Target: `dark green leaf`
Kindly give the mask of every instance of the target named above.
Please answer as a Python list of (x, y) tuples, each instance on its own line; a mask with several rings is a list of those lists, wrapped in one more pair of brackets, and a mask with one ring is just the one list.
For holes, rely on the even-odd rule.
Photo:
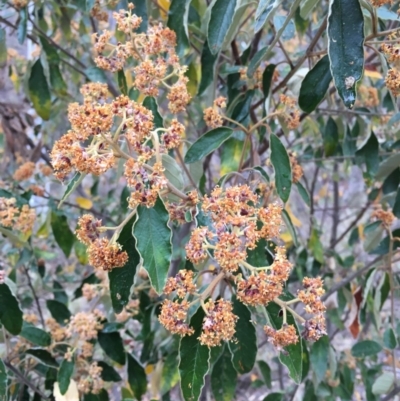
[(62, 286), (59, 282), (55, 281), (53, 281), (53, 288), (54, 298), (55, 300), (64, 304), (67, 304), (68, 302), (68, 297)]
[(217, 55), (213, 55), (210, 51), (207, 40), (203, 46), (201, 57), (201, 79), (198, 91), (198, 95), (201, 95), (209, 85), (213, 82), (214, 78), (215, 70), (215, 63), (218, 57)]
[(287, 153), (285, 148), (278, 137), (271, 133), (271, 161), (275, 171), (275, 182), (278, 194), (284, 203), (288, 201), (290, 193), (292, 182), (292, 175), (290, 161)]
[(178, 54), (182, 54), (185, 48), (189, 44), (185, 28), (185, 24), (184, 20), (186, 16), (186, 8), (188, 5), (188, 0), (171, 0), (168, 15), (168, 19), (167, 26), (174, 31), (175, 31), (177, 39), (177, 50)]
[(266, 99), (269, 95), (272, 82), (274, 73), (276, 66), (275, 64), (268, 64), (265, 69), (262, 76), (263, 90), (264, 96)]
[(38, 348), (32, 348), (28, 350), (27, 349), (26, 353), (34, 357), (47, 366), (51, 367), (58, 368), (58, 364), (54, 357), (46, 350)]
[(282, 212), (282, 214), (283, 220), (292, 238), (293, 242), (296, 247), (300, 245), (299, 244), (296, 232), (293, 224), (291, 220), (290, 216), (287, 212), (287, 211), (283, 209)]
[(52, 212), (51, 217), (51, 226), (53, 231), (54, 237), (57, 243), (68, 259), (71, 252), (75, 238), (74, 234), (72, 232), (69, 227), (67, 216)]
[(75, 364), (73, 358), (70, 362), (66, 359), (64, 359), (61, 363), (60, 367), (58, 371), (57, 380), (59, 384), (60, 393), (63, 395), (66, 393), (70, 384), (70, 381), (74, 371), (74, 368)]
[[(303, 372), (303, 355), (302, 342), (299, 340), (298, 344), (293, 344), (289, 346), (285, 347), (285, 352), (281, 352), (279, 356), (280, 362), (284, 364), (288, 368), (289, 372), (289, 376), (298, 384), (300, 383), (303, 377), (302, 370)], [(283, 319), (281, 315), (281, 307), (272, 302), (267, 305), (266, 309), (270, 318), (270, 322), (273, 328), (277, 329), (281, 328), (283, 323)], [(299, 333), (296, 321), (289, 312), (287, 315), (287, 324), (294, 325), (298, 334)], [(293, 298), (291, 295), (286, 298), (282, 296), (281, 298), (285, 298), (285, 300), (289, 300)]]
[(264, 398), (263, 401), (283, 401), (284, 399), (284, 393), (283, 393), (273, 392), (275, 393), (271, 393)]
[(264, 382), (269, 389), (271, 389), (272, 384), (271, 383), (271, 369), (269, 365), (264, 361), (258, 361), (258, 366), (264, 381)]
[(336, 122), (330, 117), (329, 117), (324, 131), (323, 138), (325, 156), (328, 157), (334, 155), (336, 151), (338, 144), (339, 139), (338, 128)]
[(247, 262), (255, 267), (260, 267), (269, 266), (273, 261), (271, 254), (267, 250), (267, 241), (262, 237), (257, 243), (256, 248), (247, 250)]
[(357, 343), (353, 346), (351, 352), (354, 357), (360, 358), (364, 358), (368, 356), (376, 355), (378, 353), (382, 350), (382, 348), (380, 344), (374, 341), (370, 340), (366, 340)]
[(51, 104), (51, 97), (49, 88), (40, 59), (38, 59), (32, 66), (28, 83), (30, 99), (35, 109), (38, 114), (43, 120), (47, 120), (50, 118)]
[(379, 143), (374, 133), (372, 131), (371, 134), (361, 147), (356, 151), (356, 159), (358, 164), (365, 163), (366, 165), (367, 171), (370, 175), (374, 175), (377, 171), (379, 166)]
[(123, 68), (122, 70), (118, 70), (117, 73), (118, 86), (120, 90), (123, 95), (127, 95), (128, 94), (128, 90), (127, 83), (125, 75)]
[(112, 382), (117, 382), (122, 380), (122, 379), (118, 372), (111, 366), (103, 361), (97, 361), (97, 365), (102, 368), (101, 374), (101, 378), (105, 381)]
[(54, 300), (47, 300), (46, 303), (47, 307), (49, 310), (53, 318), (61, 325), (65, 325), (69, 320), (71, 316), (71, 314), (69, 310), (66, 305), (58, 301)]
[(24, 321), (23, 323), (22, 330), (20, 334), (21, 336), (33, 344), (36, 345), (46, 347), (44, 346), (49, 346), (51, 342), (51, 338), (49, 334), (45, 331), (39, 328), (38, 328), (31, 324)]
[(113, 360), (121, 365), (125, 365), (125, 352), (122, 339), (119, 332), (113, 332), (109, 333), (99, 332), (98, 335), (98, 341), (105, 354)]
[(230, 27), (235, 11), (237, 0), (216, 0), (211, 10), (211, 15), (208, 27), (208, 41), (210, 49), (212, 54), (216, 54), (220, 51), (224, 41), (226, 35)]
[(311, 346), (310, 359), (313, 369), (315, 375), (318, 382), (322, 381), (325, 376), (328, 367), (329, 351), (329, 340), (328, 336), (323, 336)]
[(209, 369), (210, 349), (206, 346), (201, 345), (198, 338), (201, 334), (203, 321), (205, 314), (202, 308), (199, 308), (193, 317), (191, 318), (190, 325), (195, 331), (193, 335), (183, 337), (180, 342), (179, 355), (180, 355), (179, 370), (181, 381), (181, 388), (184, 400), (187, 401), (193, 401), (198, 400), (202, 389), (204, 385), (204, 378)]
[(11, 291), (7, 284), (3, 283), (0, 286), (0, 321), (7, 331), (14, 335), (18, 335), (21, 331), (23, 322), (23, 314), (18, 303), (17, 299)]
[(139, 400), (143, 397), (141, 396), (146, 393), (147, 385), (147, 380), (145, 371), (141, 364), (137, 361), (135, 357), (128, 353), (127, 355), (128, 361), (128, 381), (131, 389), (135, 397)]
[(240, 374), (247, 373), (251, 371), (254, 365), (256, 359), (257, 351), (256, 331), (254, 325), (251, 321), (251, 314), (249, 309), (234, 297), (232, 298), (233, 306), (233, 312), (238, 318), (236, 325), (236, 331), (235, 336), (237, 341), (228, 343), (232, 356), (232, 361), (236, 371)]
[(172, 255), (171, 230), (168, 226), (169, 219), (169, 215), (162, 200), (158, 198), (153, 208), (148, 208), (144, 206), (138, 207), (137, 214), (138, 218), (134, 226), (133, 231), (137, 241), (137, 249), (143, 260), (143, 267), (148, 272), (151, 284), (157, 293), (161, 293), (165, 285)]
[(0, 397), (5, 400), (7, 399), (7, 381), (8, 381), (6, 369), (4, 364), (2, 360), (0, 358)]
[(235, 107), (232, 113), (232, 114), (231, 118), (236, 121), (241, 122), (242, 122), (249, 116), (251, 103), (255, 92), (254, 90), (249, 90), (251, 91), (247, 91), (244, 97)]
[(214, 397), (216, 401), (229, 401), (234, 400), (237, 377), (237, 373), (232, 363), (231, 358), (231, 354), (227, 346), (225, 344), (223, 352), (213, 367), (211, 374), (211, 386)]
[[(377, 247), (370, 252), (368, 253), (379, 255), (384, 255), (388, 253), (389, 252), (390, 238), (389, 236), (386, 236), (379, 244)], [(400, 229), (395, 229), (392, 233), (393, 238), (397, 238), (400, 237)], [(400, 241), (396, 240), (393, 243), (393, 249), (396, 249), (400, 247)]]
[(395, 200), (392, 211), (393, 211), (393, 214), (398, 218), (400, 218), (400, 189), (398, 189), (397, 192)]
[(194, 142), (187, 152), (184, 159), (186, 163), (190, 164), (202, 159), (222, 145), (222, 143), (232, 136), (233, 132), (231, 128), (224, 127), (220, 127), (209, 131)]
[(350, 127), (347, 127), (344, 138), (342, 147), (343, 149), (343, 155), (346, 156), (354, 156), (354, 155), (356, 151), (356, 140), (357, 138), (352, 135), (353, 133), (351, 129), (350, 131)]
[(320, 59), (317, 63), (307, 74), (302, 82), (299, 97), (299, 106), (304, 112), (311, 113), (323, 99), (329, 87), (332, 77), (330, 69), (329, 57), (327, 55)]
[(384, 333), (383, 340), (385, 347), (389, 349), (394, 350), (397, 346), (397, 341), (396, 337), (392, 328), (388, 328)]
[(331, 0), (328, 21), (328, 40), (329, 38), (328, 52), (332, 74), (336, 88), (346, 107), (353, 108), (356, 98), (356, 84), (362, 77), (364, 66), (364, 18), (359, 0)]
[(310, 206), (310, 197), (307, 191), (303, 185), (299, 182), (297, 182), (296, 185), (300, 195), (304, 202), (309, 206)]
[(178, 351), (173, 352), (168, 354), (164, 362), (161, 378), (161, 394), (163, 395), (166, 393), (178, 383), (180, 378), (179, 376), (178, 361)]
[(143, 106), (145, 107), (151, 111), (154, 117), (154, 124), (155, 128), (164, 128), (163, 118), (162, 117), (160, 113), (159, 114), (158, 105), (156, 99), (152, 97), (146, 97), (143, 102)]
[(128, 252), (128, 262), (123, 267), (115, 268), (109, 273), (110, 287), (110, 294), (113, 308), (116, 314), (121, 312), (130, 299), (131, 287), (132, 287), (137, 267), (140, 262), (140, 256), (136, 249), (136, 241), (132, 232), (135, 216), (125, 225), (119, 237), (118, 241), (124, 251)]

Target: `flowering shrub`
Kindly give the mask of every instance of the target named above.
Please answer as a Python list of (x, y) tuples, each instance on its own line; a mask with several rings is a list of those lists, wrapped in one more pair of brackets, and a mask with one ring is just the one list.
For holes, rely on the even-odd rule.
[[(181, 399), (193, 401), (212, 395), (216, 401), (253, 398), (266, 400), (315, 399), (391, 399), (399, 392), (396, 349), (399, 330), (395, 320), (399, 231), (392, 228), (400, 215), (399, 164), (396, 124), (400, 121), (396, 96), (400, 93), (397, 5), (385, 1), (331, 0), (329, 5), (297, 0), (289, 5), (281, 2), (235, 0), (195, 1), (173, 0), (141, 1), (125, 4), (94, 2), (47, 3), (15, 1), (3, 7), (16, 17), (1, 16), (0, 59), (9, 69), (15, 91), (20, 91), (19, 77), (25, 74), (32, 108), (26, 110), (26, 121), (36, 117), (31, 130), (14, 133), (8, 109), (2, 112), (5, 170), (0, 190), (1, 269), (0, 274), (0, 320), (1, 326), (0, 397), (12, 400), (81, 400)], [(8, 47), (16, 27), (18, 42), (36, 46), (28, 63)], [(24, 128), (21, 110), (15, 116)]]

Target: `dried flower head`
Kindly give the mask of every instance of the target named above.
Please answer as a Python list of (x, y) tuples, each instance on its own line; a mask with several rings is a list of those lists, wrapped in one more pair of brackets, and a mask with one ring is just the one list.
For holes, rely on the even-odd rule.
[(167, 282), (164, 288), (164, 294), (169, 295), (176, 291), (177, 296), (183, 299), (188, 294), (193, 294), (196, 290), (196, 286), (193, 282), (193, 271), (189, 271), (185, 269), (181, 269), (175, 277), (168, 278)]
[(13, 178), (17, 181), (23, 181), (27, 180), (32, 177), (33, 174), (35, 169), (35, 163), (31, 162), (32, 161), (28, 161), (19, 166), (18, 168), (14, 173)]
[(126, 251), (122, 251), (121, 245), (117, 243), (110, 243), (107, 238), (101, 238), (96, 240), (89, 246), (88, 250), (89, 262), (93, 267), (105, 270), (110, 271), (114, 268), (119, 267), (123, 267), (127, 263), (128, 259), (128, 255)]
[(374, 210), (371, 216), (377, 220), (380, 220), (385, 227), (389, 228), (393, 223), (396, 219), (392, 211), (388, 210), (384, 210), (381, 208), (377, 208), (379, 209)]
[(174, 334), (178, 334), (182, 336), (194, 334), (194, 330), (186, 323), (187, 316), (187, 312), (189, 308), (189, 303), (186, 301), (182, 301), (181, 303), (175, 302), (168, 300), (164, 300), (161, 308), (161, 312), (158, 318), (161, 324), (169, 331)]
[(388, 89), (391, 91), (394, 96), (399, 96), (400, 94), (400, 72), (393, 68), (389, 70), (385, 79), (385, 83)]
[(91, 244), (100, 237), (101, 230), (100, 229), (102, 226), (102, 221), (89, 214), (85, 214), (79, 218), (78, 223), (78, 227), (76, 230), (76, 235), (79, 241), (86, 245), (90, 245)]
[(291, 325), (284, 324), (280, 330), (276, 330), (269, 326), (264, 326), (264, 330), (267, 336), (270, 343), (279, 350), (289, 345), (296, 344), (299, 340), (295, 327)]
[(305, 309), (306, 313), (313, 314), (321, 314), (325, 312), (326, 308), (321, 299), (321, 296), (326, 292), (323, 288), (323, 282), (321, 278), (311, 278), (305, 277), (303, 280), (303, 284), (304, 290), (300, 290), (297, 295), (298, 299), (305, 304)]
[(207, 314), (204, 319), (202, 327), (202, 332), (199, 338), (199, 340), (202, 345), (206, 345), (210, 347), (217, 346), (223, 341), (230, 341), (236, 332), (235, 327), (238, 317), (232, 313), (233, 308), (231, 302), (220, 298), (218, 301), (209, 300), (204, 306)]

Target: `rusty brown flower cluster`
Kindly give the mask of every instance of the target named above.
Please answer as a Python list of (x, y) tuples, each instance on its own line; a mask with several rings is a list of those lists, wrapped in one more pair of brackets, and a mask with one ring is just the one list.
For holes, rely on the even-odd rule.
[[(274, 251), (274, 260), (270, 265), (258, 267), (252, 266), (248, 261), (248, 251), (256, 248), (260, 240), (279, 241), (280, 231), (282, 224), (282, 207), (276, 203), (272, 203), (265, 207), (260, 206), (260, 198), (246, 184), (227, 188), (216, 187), (209, 196), (205, 196), (201, 207), (204, 214), (211, 218), (208, 227), (200, 226), (194, 230), (186, 247), (187, 258), (196, 266), (212, 257), (218, 264), (218, 274), (203, 292), (197, 293), (194, 272), (182, 269), (175, 277), (169, 278), (164, 289), (166, 295), (176, 294), (176, 301), (164, 300), (159, 319), (166, 329), (176, 334), (191, 335), (195, 330), (187, 324), (187, 315), (190, 306), (199, 301), (205, 313), (199, 340), (202, 344), (211, 347), (219, 345), (223, 341), (230, 341), (234, 339), (236, 322), (238, 318), (234, 313), (231, 301), (221, 298), (216, 301), (211, 297), (216, 285), (222, 280), (233, 280), (236, 285), (235, 291), (237, 300), (252, 307), (264, 306), (274, 301), (284, 309), (283, 325), (279, 330), (265, 325), (264, 330), (272, 344), (279, 349), (300, 341), (295, 326), (286, 324), (286, 312), (294, 314), (304, 326), (303, 337), (310, 340), (316, 340), (325, 334), (325, 307), (320, 298), (324, 292), (321, 279), (305, 278), (303, 282), (304, 290), (300, 291), (297, 298), (288, 303), (279, 299), (293, 267), (286, 255), (286, 249), (282, 246), (276, 245)], [(288, 306), (301, 301), (305, 306), (305, 313), (313, 316), (307, 321)]]
[(168, 94), (169, 108), (172, 113), (177, 113), (185, 109), (191, 98), (187, 90), (188, 78), (184, 75), (188, 67), (180, 65), (179, 58), (175, 51), (176, 43), (176, 33), (160, 24), (149, 27), (146, 33), (136, 33), (142, 22), (142, 18), (133, 13), (134, 4), (129, 4), (129, 9), (117, 11), (113, 15), (117, 23), (117, 29), (125, 35), (127, 41), (112, 43), (113, 33), (105, 30), (101, 35), (94, 34), (94, 48), (97, 54), (95, 61), (98, 67), (115, 72), (121, 70), (127, 63), (128, 58), (133, 58), (138, 64), (131, 69), (134, 76), (134, 85), (143, 95), (157, 97), (161, 88), (164, 88)]
[(100, 237), (100, 234), (106, 230), (102, 225), (102, 221), (89, 214), (84, 214), (78, 221), (78, 227), (76, 231), (76, 234), (79, 241), (88, 246), (87, 252), (89, 257), (89, 262), (93, 267), (109, 271), (116, 267), (122, 267), (128, 262), (128, 255), (126, 251), (123, 251), (121, 246), (114, 237), (110, 240), (105, 237)]
[(0, 225), (7, 228), (11, 228), (22, 233), (26, 234), (30, 232), (33, 228), (34, 223), (36, 219), (36, 214), (35, 210), (29, 207), (29, 205), (23, 205), (19, 207), (15, 198), (10, 198), (0, 197)]

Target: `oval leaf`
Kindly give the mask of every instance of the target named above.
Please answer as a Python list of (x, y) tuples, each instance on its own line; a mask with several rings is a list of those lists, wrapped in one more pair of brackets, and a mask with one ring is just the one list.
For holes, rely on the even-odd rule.
[(332, 79), (332, 75), (330, 69), (329, 57), (326, 55), (309, 71), (302, 82), (299, 97), (299, 105), (302, 110), (308, 113), (311, 113), (323, 99), (329, 87), (329, 85)]
[(237, 0), (216, 0), (211, 10), (211, 15), (208, 27), (208, 41), (211, 53), (214, 54), (218, 53), (222, 46), (226, 35), (230, 27), (235, 11)]
[(356, 98), (356, 84), (362, 77), (364, 66), (364, 20), (362, 11), (359, 0), (331, 0), (328, 21), (328, 53), (330, 61), (331, 71), (336, 88), (346, 107), (353, 108)]
[(61, 395), (64, 395), (67, 391), (69, 387), (71, 378), (73, 374), (74, 368), (74, 360), (69, 361), (66, 359), (64, 359), (61, 364), (58, 372), (57, 379), (59, 386), (59, 388)]
[(0, 321), (8, 332), (14, 335), (18, 335), (21, 331), (23, 322), (23, 315), (16, 297), (13, 294), (7, 284), (3, 283), (4, 284), (0, 284)]
[(58, 368), (58, 364), (54, 357), (46, 350), (38, 348), (33, 348), (26, 351), (26, 353), (37, 359), (44, 364), (51, 367)]
[(141, 206), (138, 209), (137, 214), (138, 218), (134, 226), (133, 232), (137, 241), (137, 249), (143, 261), (143, 267), (148, 272), (151, 284), (157, 293), (161, 294), (166, 282), (172, 255), (172, 249), (171, 238), (172, 234), (171, 230), (168, 226), (169, 219), (169, 215), (161, 199), (158, 198), (153, 208), (149, 208)]
[(113, 360), (121, 365), (125, 365), (125, 352), (121, 336), (120, 336), (119, 332), (110, 332), (112, 333), (98, 332), (98, 341), (105, 354)]
[(68, 259), (71, 252), (75, 238), (74, 234), (72, 232), (69, 227), (67, 217), (54, 212), (52, 212), (51, 217), (51, 225), (55, 240)]
[(378, 353), (382, 350), (382, 348), (380, 344), (374, 341), (370, 340), (366, 340), (357, 343), (353, 346), (351, 352), (354, 357), (363, 358), (365, 357), (374, 355)]
[(33, 65), (31, 69), (29, 81), (28, 83), (30, 100), (31, 100), (35, 109), (38, 114), (43, 120), (47, 120), (50, 118), (51, 104), (51, 97), (49, 88), (40, 59), (38, 59)]
[(47, 300), (46, 303), (47, 307), (49, 310), (52, 316), (60, 325), (64, 325), (67, 323), (70, 318), (71, 314), (69, 310), (66, 305), (58, 301), (54, 300)]
[(209, 154), (221, 146), (222, 143), (232, 136), (233, 132), (231, 128), (224, 127), (221, 127), (211, 130), (206, 133), (193, 143), (187, 152), (184, 159), (185, 163), (190, 164), (202, 159)]
[(292, 175), (290, 161), (287, 153), (285, 148), (278, 137), (271, 133), (271, 161), (275, 171), (275, 182), (278, 194), (283, 202), (287, 202), (290, 194), (292, 182)]
[(141, 400), (142, 395), (146, 393), (147, 386), (147, 382), (146, 375), (145, 371), (141, 364), (131, 355), (127, 353), (128, 363), (128, 381), (131, 389), (136, 399)]
[(43, 330), (34, 326), (31, 324), (24, 321), (23, 323), (22, 330), (20, 334), (23, 337), (33, 344), (36, 345), (46, 347), (44, 346), (49, 346), (51, 342), (51, 338), (49, 334)]

